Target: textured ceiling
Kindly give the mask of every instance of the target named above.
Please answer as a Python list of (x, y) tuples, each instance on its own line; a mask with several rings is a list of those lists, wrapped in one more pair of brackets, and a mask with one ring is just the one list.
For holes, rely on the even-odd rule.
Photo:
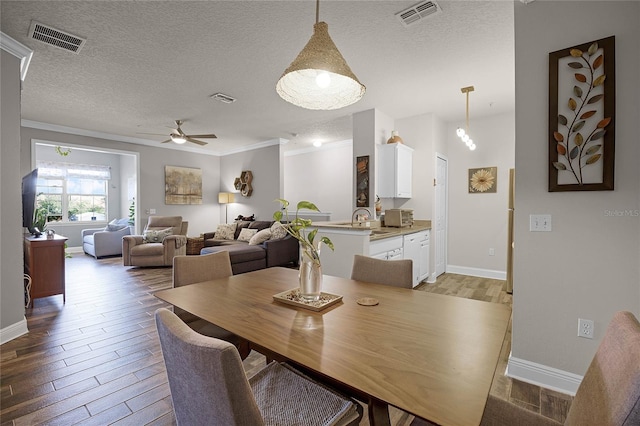
[[(432, 112), (445, 121), (464, 121), (465, 98), (459, 88), (474, 84), (475, 90), (470, 96), (471, 128), (474, 118), (514, 110), (514, 51), (513, 6), (512, 1), (438, 1), (443, 11), (406, 28), (394, 15), (417, 1), (349, 1), (325, 0), (320, 3), (320, 19), (329, 23), (329, 33), (359, 80), (368, 88), (362, 101), (336, 111), (308, 111), (289, 104), (278, 97), (274, 87), (280, 76), (310, 38), (315, 18), (315, 2), (308, 0), (285, 1), (1, 1), (1, 30), (35, 51), (24, 86), (22, 104), (22, 119), (123, 136), (127, 141), (177, 148), (172, 144), (159, 145), (176, 119), (183, 119), (185, 133), (215, 133), (219, 136), (203, 149), (189, 143), (180, 149), (223, 154), (278, 138), (288, 139), (287, 149), (305, 148), (317, 139), (327, 143), (351, 139), (351, 114), (374, 108), (396, 119)], [(78, 55), (27, 38), (32, 19), (88, 40)], [(218, 91), (238, 99), (234, 104), (223, 104), (209, 98)], [(158, 133), (157, 138), (142, 133)]]

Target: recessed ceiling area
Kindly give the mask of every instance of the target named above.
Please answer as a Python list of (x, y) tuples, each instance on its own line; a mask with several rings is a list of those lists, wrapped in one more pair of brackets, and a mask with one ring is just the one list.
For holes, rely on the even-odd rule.
[[(214, 133), (219, 137), (206, 146), (190, 148), (220, 155), (280, 138), (290, 140), (285, 149), (304, 148), (320, 138), (325, 144), (351, 139), (351, 114), (376, 107), (394, 120), (431, 112), (445, 121), (464, 120), (459, 88), (473, 84), (476, 88), (470, 107), (475, 118), (514, 110), (514, 52), (513, 3), (508, 1), (437, 1), (441, 11), (426, 18), (424, 23), (404, 26), (395, 14), (419, 4), (414, 1), (320, 1), (320, 20), (327, 22), (331, 37), (355, 74), (367, 89), (363, 98), (353, 105), (334, 111), (312, 111), (296, 107), (281, 99), (275, 91), (276, 82), (310, 38), (315, 20), (315, 1), (168, 1), (158, 2), (1, 1), (1, 31), (34, 50), (22, 95), (22, 117), (26, 120), (117, 135), (134, 142), (161, 145), (162, 137), (154, 138), (143, 133), (165, 134), (177, 118), (183, 119), (191, 134)], [(77, 54), (29, 38), (29, 28), (35, 21), (86, 40)], [(216, 102), (210, 97), (219, 92), (236, 102)]]

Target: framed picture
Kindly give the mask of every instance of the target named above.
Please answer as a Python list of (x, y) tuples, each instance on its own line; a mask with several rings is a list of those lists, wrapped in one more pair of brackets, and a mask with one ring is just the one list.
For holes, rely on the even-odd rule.
[(172, 166), (165, 166), (165, 204), (169, 205), (176, 204), (202, 204), (202, 171), (198, 168), (191, 168)]
[(482, 168), (473, 168), (468, 170), (468, 193), (496, 193), (497, 187), (497, 167), (486, 167)]
[(614, 190), (615, 116), (615, 38), (613, 36), (558, 51), (549, 54), (549, 180), (548, 192), (575, 191)]
[(356, 158), (356, 207), (368, 207), (370, 198), (369, 177), (369, 156), (360, 156)]

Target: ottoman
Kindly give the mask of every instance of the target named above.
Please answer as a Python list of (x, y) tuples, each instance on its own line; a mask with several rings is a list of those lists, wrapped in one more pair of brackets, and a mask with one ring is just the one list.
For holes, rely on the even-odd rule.
[(214, 253), (222, 251), (228, 251), (230, 257), (232, 270), (234, 275), (266, 268), (266, 252), (261, 246), (244, 244), (233, 244), (221, 246), (205, 247), (201, 249), (200, 254)]

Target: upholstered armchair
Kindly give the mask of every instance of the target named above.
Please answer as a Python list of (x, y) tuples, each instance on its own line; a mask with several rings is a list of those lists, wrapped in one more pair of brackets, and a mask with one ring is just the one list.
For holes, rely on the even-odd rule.
[(178, 255), (186, 255), (187, 234), (188, 222), (182, 220), (182, 216), (150, 216), (144, 230), (143, 235), (131, 235), (122, 237), (122, 244), (123, 266), (172, 266), (174, 257)]
[(106, 256), (112, 256), (121, 255), (123, 245), (122, 240), (123, 236), (131, 234), (129, 225), (127, 225), (119, 229), (110, 230), (105, 228), (84, 229), (82, 231), (83, 251), (87, 254), (93, 256), (97, 259)]

